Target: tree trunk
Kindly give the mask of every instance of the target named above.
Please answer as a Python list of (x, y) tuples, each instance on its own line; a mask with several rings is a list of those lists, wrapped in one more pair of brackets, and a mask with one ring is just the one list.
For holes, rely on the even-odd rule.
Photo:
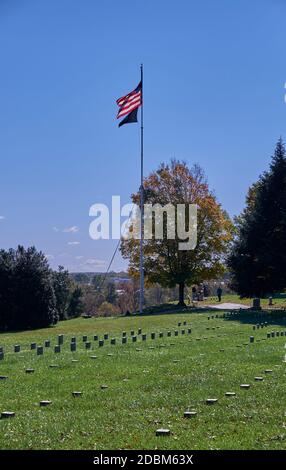
[(186, 306), (185, 302), (184, 301), (184, 294), (185, 282), (180, 282), (179, 285), (179, 301), (178, 305), (182, 306)]

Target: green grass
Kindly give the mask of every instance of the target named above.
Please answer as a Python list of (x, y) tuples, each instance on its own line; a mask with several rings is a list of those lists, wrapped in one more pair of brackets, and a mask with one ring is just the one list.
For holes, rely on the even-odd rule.
[[(79, 319), (61, 323), (53, 328), (28, 332), (0, 335), (0, 343), (5, 349), (5, 359), (0, 362), (0, 375), (8, 375), (8, 380), (0, 382), (0, 411), (8, 410), (17, 413), (13, 419), (0, 419), (0, 449), (253, 449), (286, 449), (286, 415), (285, 394), (286, 386), (284, 336), (265, 340), (267, 331), (286, 330), (285, 323), (274, 319), (271, 326), (253, 332), (251, 318), (245, 312), (231, 319), (207, 319), (207, 313), (183, 313), (152, 316), (85, 320)], [(112, 346), (107, 343), (101, 348), (92, 340), (92, 351), (85, 351), (81, 338), (84, 333), (88, 335), (108, 333), (119, 340), (123, 331), (128, 331), (128, 344)], [(176, 323), (185, 321), (192, 326), (192, 335), (165, 336), (166, 331), (179, 329)], [(37, 357), (34, 351), (30, 351), (30, 342), (43, 343), (45, 339), (51, 339), (52, 347)], [(130, 343), (130, 331), (140, 328), (149, 336), (147, 342)], [(62, 354), (54, 354), (53, 349), (59, 333), (66, 335)], [(72, 354), (69, 349), (69, 338), (74, 335), (78, 336), (78, 351)], [(161, 427), (170, 428), (171, 437), (155, 437), (155, 430)], [(197, 411), (197, 417), (184, 420), (183, 413), (187, 408)], [(150, 341), (150, 331), (164, 331), (164, 338)], [(205, 405), (206, 398), (218, 398), (218, 403), (212, 406)], [(39, 407), (40, 400), (51, 400), (52, 404), (44, 409)], [(240, 390), (240, 383), (250, 383), (250, 390)], [(83, 391), (82, 397), (72, 398), (72, 391)], [(236, 397), (225, 398), (226, 391), (236, 391)], [(21, 344), (21, 353), (13, 353), (14, 344)], [(254, 376), (264, 376), (264, 382), (254, 382)], [(34, 375), (24, 373), (29, 366), (35, 369)], [(255, 344), (249, 344), (249, 335), (255, 335)], [(266, 368), (274, 369), (272, 374), (263, 374)], [(58, 364), (58, 369), (50, 369), (49, 364)], [(102, 383), (108, 385), (107, 389), (101, 390)], [(95, 353), (98, 359), (90, 358)]]

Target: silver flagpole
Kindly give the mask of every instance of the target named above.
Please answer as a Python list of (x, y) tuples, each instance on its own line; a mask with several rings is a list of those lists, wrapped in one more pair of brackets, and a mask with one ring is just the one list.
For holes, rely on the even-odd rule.
[(143, 129), (144, 131), (143, 122), (143, 64), (141, 64), (141, 112), (141, 174), (140, 197), (140, 211), (141, 215), (140, 238), (140, 297), (139, 310), (141, 315), (143, 311), (144, 301), (144, 268), (143, 249), (144, 227), (144, 199), (143, 176), (143, 153), (144, 149), (143, 144)]

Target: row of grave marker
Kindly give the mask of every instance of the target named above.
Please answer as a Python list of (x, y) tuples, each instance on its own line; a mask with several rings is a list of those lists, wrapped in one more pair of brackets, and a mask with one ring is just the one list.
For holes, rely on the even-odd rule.
[[(54, 353), (61, 353), (61, 347), (64, 343), (64, 336), (59, 334), (58, 339), (58, 344), (54, 346)], [(30, 344), (30, 350), (36, 350), (37, 355), (43, 355), (44, 351), (44, 346), (39, 346), (34, 342)], [(109, 334), (104, 334), (104, 339), (99, 339), (98, 335), (94, 335), (93, 339), (98, 342), (98, 347), (103, 347), (105, 343), (109, 338)], [(71, 337), (70, 348), (71, 352), (75, 352), (77, 349), (77, 344), (76, 337)], [(90, 341), (88, 341), (88, 338), (85, 334), (82, 339), (86, 349), (91, 349), (92, 345)], [(121, 344), (127, 344), (128, 337), (127, 336), (127, 332), (122, 332)], [(142, 334), (142, 330), (139, 328), (138, 333), (139, 336), (141, 333), (141, 340), (146, 341), (148, 337), (147, 334)], [(131, 339), (132, 343), (138, 342), (137, 341), (138, 336), (136, 336), (134, 331), (131, 331)], [(191, 334), (192, 330), (191, 328), (187, 328), (187, 330), (184, 329), (180, 330), (181, 334)], [(20, 345), (14, 345), (14, 352), (17, 353), (21, 352), (21, 348)], [(46, 348), (50, 348), (51, 344), (50, 340), (46, 340), (44, 344)], [(116, 345), (116, 338), (110, 338), (110, 345)], [(2, 347), (0, 349), (0, 360), (4, 358), (4, 351)], [(151, 340), (156, 340), (156, 333), (152, 332), (150, 335)], [(164, 338), (164, 332), (157, 333), (158, 338)], [(170, 329), (166, 334), (167, 337), (172, 337), (172, 332)], [(174, 330), (174, 336), (179, 336), (179, 330)]]
[[(282, 336), (286, 336), (286, 331), (272, 331), (267, 333), (267, 339)], [(58, 344), (54, 348), (54, 353), (61, 353), (61, 346), (64, 342), (64, 336), (59, 334), (58, 339)], [(44, 350), (43, 346), (39, 346), (35, 343), (31, 343), (30, 348), (37, 351), (37, 355), (43, 355)], [(106, 333), (103, 340), (99, 340), (98, 335), (94, 335), (94, 341), (98, 341), (98, 346), (101, 347), (105, 345), (104, 341), (109, 340), (109, 335)], [(71, 352), (75, 352), (77, 349), (76, 336), (71, 338), (70, 348)], [(86, 350), (91, 349), (91, 343), (85, 334), (82, 339), (85, 344)], [(127, 333), (123, 331), (121, 341), (122, 345), (127, 343)], [(132, 342), (137, 342), (137, 337), (134, 331), (131, 331), (131, 338)], [(20, 345), (14, 345), (14, 353), (19, 353), (21, 349)], [(4, 358), (4, 352), (3, 347), (0, 347), (0, 360)], [(46, 340), (44, 344), (46, 348), (51, 346), (50, 340)], [(142, 334), (141, 340), (146, 342), (147, 338), (147, 334)], [(156, 338), (156, 333), (152, 332), (149, 337), (153, 340)], [(116, 338), (111, 338), (110, 343), (112, 345), (116, 345)], [(160, 338), (164, 338), (164, 333), (159, 331), (158, 336)], [(250, 336), (250, 343), (254, 343), (254, 336)], [(171, 337), (172, 333), (171, 331), (167, 331), (167, 337)], [(173, 335), (178, 336), (179, 335), (179, 331), (175, 330)], [(192, 329), (188, 328), (186, 333), (191, 334)], [(185, 334), (185, 330), (181, 329), (181, 334)], [(138, 334), (143, 330), (139, 329)]]
[[(169, 436), (171, 432), (169, 429), (160, 428), (156, 430), (156, 436)], [(5, 419), (15, 417), (15, 412), (11, 411), (2, 411), (1, 414), (1, 419)], [(190, 411), (188, 408), (183, 415), (184, 418), (194, 418), (197, 414), (196, 410)], [(218, 398), (209, 398), (205, 400), (206, 405), (213, 405), (218, 402)], [(48, 406), (52, 404), (52, 400), (43, 400), (39, 402), (40, 407), (44, 407)], [(72, 395), (74, 398), (83, 396), (83, 391), (73, 391)], [(236, 392), (225, 392), (225, 397), (232, 397), (236, 396)], [(250, 389), (250, 384), (243, 383), (245, 384), (240, 384), (241, 389)], [(264, 380), (262, 376), (257, 376), (253, 379), (260, 382)], [(271, 369), (265, 369), (264, 373), (269, 374), (274, 371)], [(106, 389), (109, 387), (106, 385), (101, 385), (101, 389)], [(31, 371), (29, 372), (34, 372), (34, 369), (27, 369), (26, 372)]]

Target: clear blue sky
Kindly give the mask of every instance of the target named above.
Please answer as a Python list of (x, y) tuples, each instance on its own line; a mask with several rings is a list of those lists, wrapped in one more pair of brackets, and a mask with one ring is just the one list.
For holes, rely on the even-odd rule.
[[(137, 190), (139, 182), (139, 126), (134, 124), (117, 129), (115, 99), (136, 86), (139, 80), (139, 66), (143, 61), (145, 72), (145, 173), (155, 169), (159, 163), (174, 157), (185, 160), (190, 164), (197, 162), (204, 168), (211, 186), (225, 209), (232, 215), (239, 213), (243, 207), (247, 188), (267, 166), (274, 146), (280, 135), (286, 139), (286, 105), (284, 101), (284, 83), (286, 79), (286, 6), (284, 0), (152, 0), (0, 0), (0, 160), (0, 246), (4, 248), (34, 244), (48, 255), (52, 266), (63, 265), (74, 271), (103, 271), (114, 249), (115, 241), (92, 241), (89, 237), (89, 207), (96, 202), (110, 204), (112, 195), (120, 195), (124, 203), (129, 202), (130, 194)], [(117, 271), (127, 265), (118, 254), (112, 267)]]

